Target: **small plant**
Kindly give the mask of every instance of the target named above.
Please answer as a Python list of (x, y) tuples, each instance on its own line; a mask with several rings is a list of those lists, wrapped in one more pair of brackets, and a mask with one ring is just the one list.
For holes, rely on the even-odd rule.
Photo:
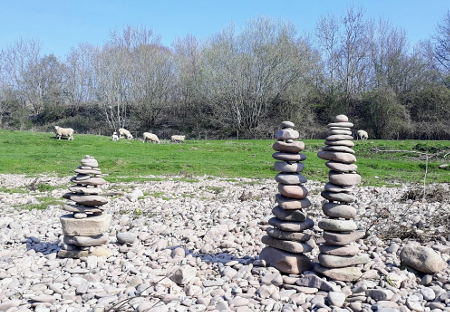
[(35, 209), (40, 210), (48, 209), (47, 208), (48, 206), (57, 205), (64, 205), (65, 203), (52, 197), (42, 197), (38, 198), (39, 203), (20, 205), (16, 207), (18, 207), (24, 209), (30, 210), (30, 211)]

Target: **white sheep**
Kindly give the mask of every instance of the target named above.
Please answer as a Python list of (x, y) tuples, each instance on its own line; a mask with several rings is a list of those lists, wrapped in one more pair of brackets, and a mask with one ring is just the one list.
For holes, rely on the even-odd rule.
[(367, 140), (368, 138), (368, 133), (364, 130), (358, 130), (357, 133), (357, 139), (363, 140)]
[(119, 140), (119, 136), (118, 136), (117, 132), (113, 132), (112, 137), (112, 141), (118, 141)]
[(185, 140), (185, 135), (172, 135), (171, 138), (171, 142), (184, 142)]
[(159, 139), (155, 134), (148, 132), (144, 132), (143, 135), (143, 142), (144, 144), (147, 138), (149, 140), (153, 142), (151, 143), (158, 143), (159, 145), (160, 141)]
[(68, 137), (68, 140), (73, 140), (74, 138), (73, 139), (74, 130), (71, 128), (62, 128), (58, 126), (54, 126), (55, 130), (56, 136), (58, 139), (61, 139), (62, 136), (64, 136)]
[(119, 131), (120, 137), (126, 137), (128, 139), (133, 139), (133, 137), (130, 132), (130, 131), (127, 130), (123, 128), (120, 128)]

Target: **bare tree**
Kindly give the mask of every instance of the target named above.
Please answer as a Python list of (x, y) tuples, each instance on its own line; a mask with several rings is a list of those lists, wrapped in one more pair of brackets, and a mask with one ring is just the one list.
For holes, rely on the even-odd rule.
[(447, 75), (449, 74), (450, 70), (450, 11), (447, 12), (441, 21), (437, 25), (435, 33), (433, 37), (435, 57)]

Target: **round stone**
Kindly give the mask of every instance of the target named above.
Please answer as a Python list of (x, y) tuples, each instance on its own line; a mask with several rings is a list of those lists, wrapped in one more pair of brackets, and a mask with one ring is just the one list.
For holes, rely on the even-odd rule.
[(345, 140), (331, 141), (327, 141), (327, 140), (323, 143), (326, 145), (337, 145), (341, 146), (354, 147), (354, 142), (350, 140)]
[(344, 232), (353, 231), (357, 230), (357, 226), (355, 222), (352, 220), (327, 219), (322, 219), (324, 220), (319, 221), (318, 226), (325, 231)]
[(318, 157), (322, 159), (327, 160), (345, 163), (350, 164), (356, 162), (356, 157), (353, 155), (349, 153), (336, 152), (330, 151), (319, 151), (317, 154)]
[(361, 183), (361, 177), (359, 174), (353, 173), (342, 173), (333, 171), (329, 171), (329, 179), (330, 183), (337, 185), (346, 186), (350, 186), (355, 185)]
[(274, 159), (286, 161), (302, 161), (306, 159), (306, 155), (301, 153), (293, 153), (279, 152), (275, 152), (277, 153), (273, 153), (272, 156)]
[(358, 167), (357, 166), (356, 164), (347, 164), (339, 162), (331, 161), (329, 161), (324, 164), (330, 169), (337, 172), (352, 172), (356, 171)]
[(350, 256), (355, 255), (359, 253), (359, 248), (356, 244), (340, 246), (336, 245), (321, 244), (319, 247), (319, 251), (324, 254), (334, 255), (341, 256)]
[(285, 210), (299, 209), (303, 208), (307, 208), (311, 206), (311, 202), (308, 198), (300, 199), (294, 199), (286, 197), (280, 194), (276, 194), (276, 201), (281, 208)]
[(312, 251), (312, 247), (310, 245), (294, 241), (276, 239), (267, 235), (264, 235), (261, 240), (261, 242), (265, 244), (273, 247), (279, 249), (294, 253), (303, 253), (310, 252)]
[(86, 155), (84, 159), (81, 160), (81, 164), (82, 166), (91, 167), (95, 168), (98, 167), (98, 163), (96, 159), (95, 158), (88, 155)]
[(270, 236), (277, 239), (286, 240), (298, 241), (303, 242), (307, 241), (311, 238), (310, 234), (303, 233), (301, 232), (283, 231), (277, 228), (271, 227), (270, 227), (266, 229), (266, 233)]
[(325, 203), (322, 207), (322, 209), (325, 215), (333, 218), (337, 218), (352, 219), (356, 216), (356, 210), (354, 207), (347, 205), (332, 203)]
[(351, 148), (345, 146), (337, 145), (335, 146), (325, 146), (322, 150), (326, 151), (330, 151), (341, 152), (355, 154), (355, 151)]
[(281, 206), (277, 206), (272, 209), (272, 213), (278, 218), (282, 220), (291, 221), (304, 221), (306, 218), (307, 214), (300, 210), (285, 210), (280, 207)]
[(290, 140), (294, 140), (299, 138), (299, 134), (298, 131), (291, 129), (280, 129), (282, 130), (278, 130), (275, 135), (275, 139), (279, 141)]
[(73, 214), (74, 218), (78, 219), (82, 219), (87, 217), (87, 214), (85, 213), (75, 213)]
[(295, 126), (295, 124), (293, 122), (289, 121), (284, 121), (281, 123), (281, 127), (282, 129), (289, 128), (294, 128)]
[(351, 203), (355, 201), (356, 199), (357, 198), (353, 195), (341, 192), (340, 193), (336, 193), (328, 191), (322, 191), (321, 194), (321, 196), (330, 201), (343, 202), (347, 203)]
[(307, 189), (304, 186), (300, 185), (290, 185), (278, 183), (278, 191), (279, 191), (281, 195), (291, 198), (298, 199), (303, 199), (307, 197), (308, 193)]
[(340, 114), (341, 115), (337, 115), (334, 120), (335, 123), (346, 122), (348, 122), (349, 119), (348, 118), (346, 115)]
[(305, 146), (304, 142), (302, 141), (296, 141), (290, 142), (278, 141), (274, 143), (273, 142), (272, 148), (276, 151), (294, 153), (298, 153), (304, 150)]
[(117, 233), (116, 236), (118, 242), (122, 244), (132, 245), (137, 239), (137, 235), (135, 233), (129, 232), (124, 232), (120, 233)]
[(289, 185), (296, 184), (302, 184), (307, 182), (307, 180), (305, 177), (298, 173), (280, 173), (275, 176), (275, 180), (280, 183), (285, 184), (291, 184)]
[(314, 222), (312, 219), (308, 218), (304, 221), (300, 222), (291, 221), (287, 221), (281, 220), (275, 217), (273, 217), (268, 220), (269, 224), (283, 231), (297, 232), (312, 228), (314, 226)]
[(275, 162), (274, 165), (274, 169), (277, 171), (294, 173), (303, 171), (303, 170), (305, 166), (303, 163), (293, 162), (295, 163), (283, 162), (285, 161), (281, 162)]

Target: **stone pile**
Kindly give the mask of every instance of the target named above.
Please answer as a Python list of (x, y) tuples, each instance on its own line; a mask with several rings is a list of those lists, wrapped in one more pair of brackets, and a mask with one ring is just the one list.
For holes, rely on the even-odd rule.
[(311, 269), (312, 265), (310, 259), (304, 254), (311, 251), (312, 247), (306, 243), (310, 238), (310, 234), (303, 232), (315, 226), (313, 220), (307, 217), (306, 209), (312, 205), (307, 197), (308, 191), (303, 185), (307, 180), (300, 174), (305, 166), (302, 162), (307, 157), (301, 152), (305, 146), (303, 141), (294, 141), (299, 138), (299, 132), (293, 129), (295, 125), (289, 121), (282, 121), (281, 128), (275, 135), (276, 141), (272, 147), (276, 151), (272, 156), (276, 161), (274, 166), (275, 170), (281, 172), (276, 175), (275, 179), (278, 183), (278, 194), (276, 194), (276, 201), (278, 205), (272, 209), (273, 216), (268, 222), (272, 227), (267, 228), (266, 233), (262, 238), (262, 243), (267, 245), (260, 253), (260, 259), (282, 272), (290, 274), (297, 274)]
[(103, 247), (98, 247), (108, 242), (108, 234), (106, 233), (109, 229), (111, 224), (111, 215), (104, 213), (104, 209), (108, 201), (105, 197), (99, 195), (102, 191), (101, 185), (105, 184), (106, 181), (101, 177), (101, 172), (99, 168), (97, 160), (91, 156), (87, 155), (81, 161), (81, 165), (75, 170), (76, 176), (72, 177), (70, 181), (75, 184), (69, 187), (70, 192), (63, 195), (63, 198), (71, 200), (75, 204), (66, 204), (62, 208), (70, 213), (60, 217), (64, 238), (64, 243), (61, 250), (57, 253), (59, 257), (75, 258), (84, 257), (91, 255), (104, 256), (108, 257), (113, 254), (110, 249)]
[(320, 195), (328, 201), (323, 203), (322, 210), (326, 217), (317, 224), (323, 231), (323, 238), (325, 242), (319, 246), (320, 253), (318, 257), (319, 263), (313, 268), (316, 272), (334, 279), (344, 281), (355, 281), (362, 276), (361, 268), (356, 266), (369, 262), (367, 254), (359, 254), (360, 249), (356, 241), (364, 236), (364, 231), (357, 230), (357, 226), (354, 221), (357, 211), (352, 205), (356, 198), (352, 191), (355, 184), (361, 183), (361, 176), (356, 173), (357, 167), (354, 163), (356, 162), (355, 151), (351, 148), (354, 146), (352, 132), (353, 123), (349, 122), (346, 115), (337, 115), (333, 123), (327, 125), (328, 130), (324, 148), (316, 155), (322, 159), (327, 160), (326, 165), (329, 169), (329, 181), (325, 185), (325, 189)]

